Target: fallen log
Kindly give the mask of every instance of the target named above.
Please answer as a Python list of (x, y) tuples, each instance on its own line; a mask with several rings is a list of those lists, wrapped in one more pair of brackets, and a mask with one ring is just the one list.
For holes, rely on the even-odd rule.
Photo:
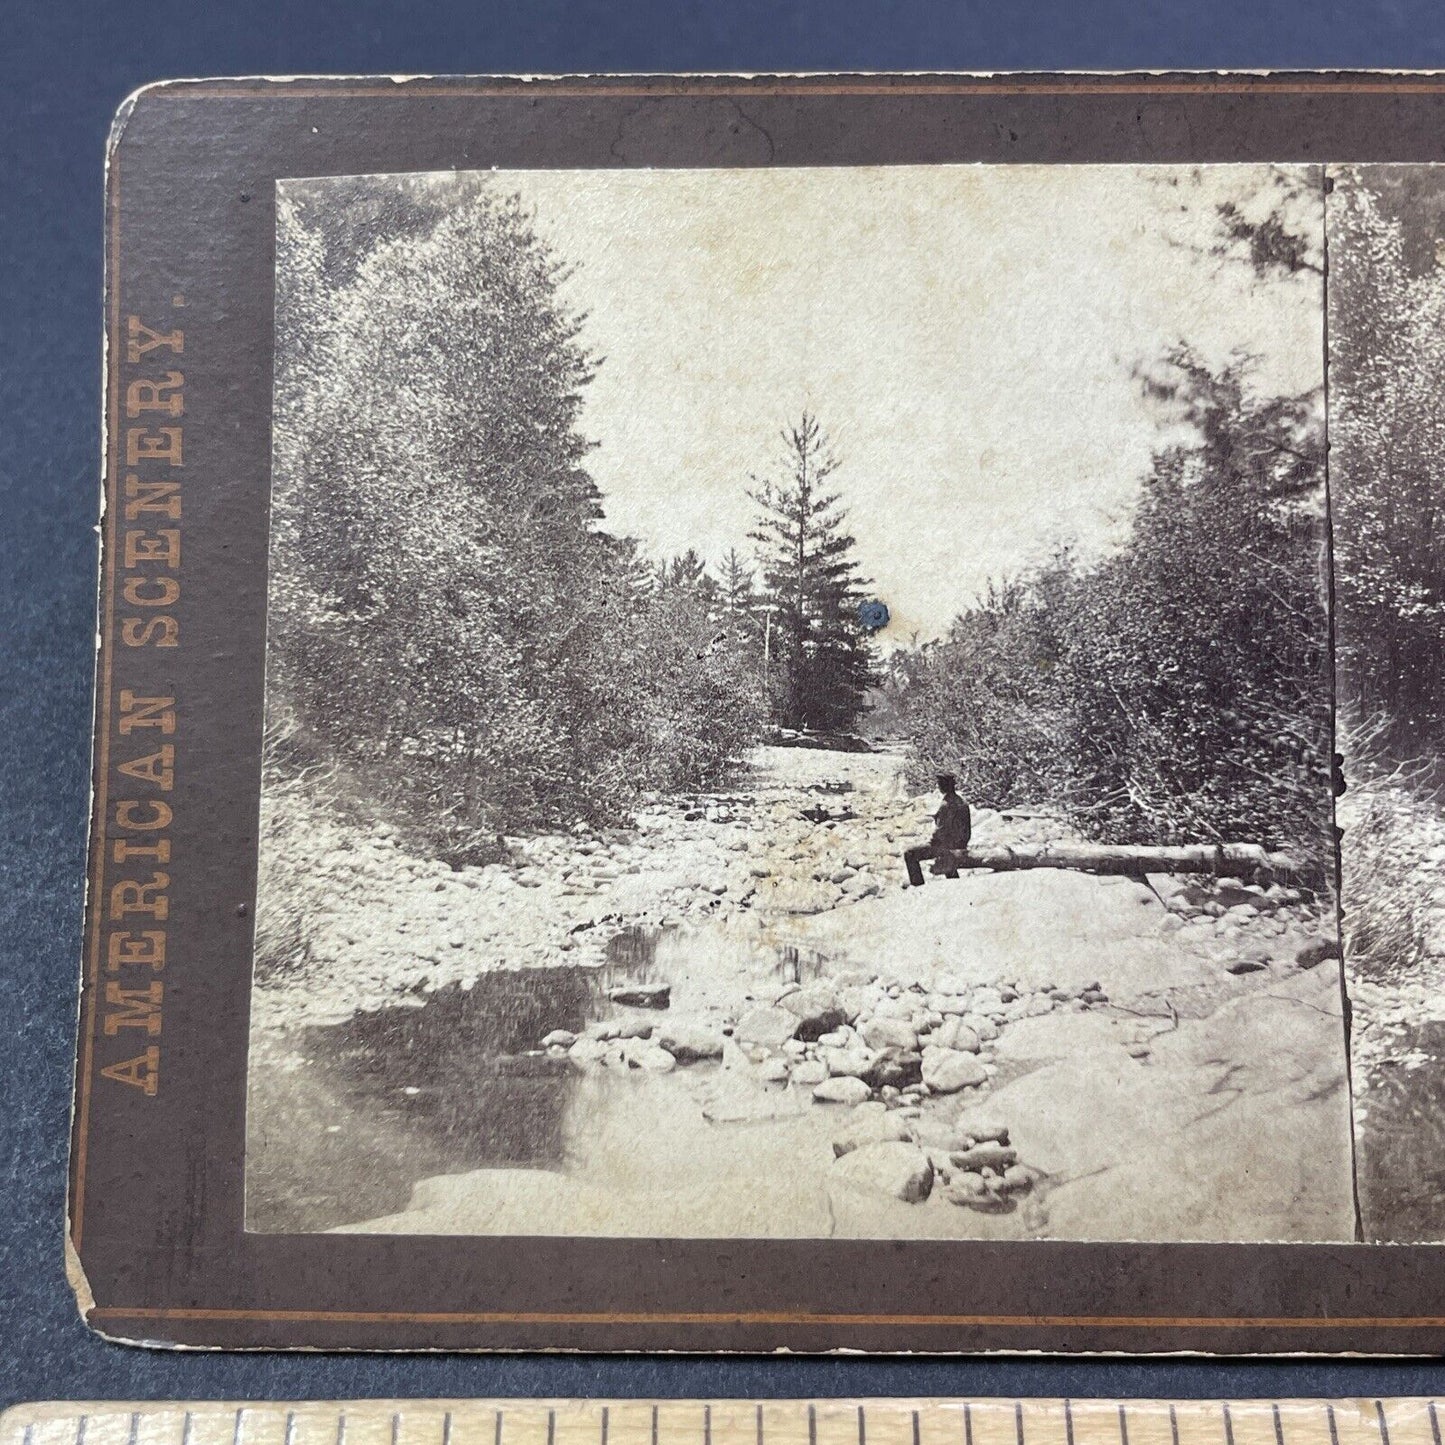
[[(1053, 842), (1031, 845), (974, 847), (952, 855), (956, 867), (1011, 871), (1040, 868), (1069, 869), (1091, 873), (1134, 876), (1189, 873), (1234, 878), (1266, 885), (1277, 882), (1316, 887), (1324, 880), (1324, 869), (1318, 861), (1297, 854), (1270, 851), (1258, 844), (1234, 843), (1161, 846)], [(935, 866), (941, 873), (948, 859), (942, 857)]]

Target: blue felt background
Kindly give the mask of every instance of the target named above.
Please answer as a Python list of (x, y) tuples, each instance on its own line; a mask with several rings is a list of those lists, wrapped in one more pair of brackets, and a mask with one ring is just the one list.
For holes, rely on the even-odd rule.
[(0, 740), (0, 955), (4, 961), (0, 1133), (0, 1401), (51, 1397), (288, 1397), (529, 1394), (738, 1395), (993, 1393), (1208, 1395), (1425, 1393), (1445, 1386), (1445, 1368), (1427, 1364), (982, 1360), (946, 1361), (195, 1355), (155, 1353), (104, 1344), (81, 1327), (62, 1272), (61, 1236), (88, 771), (98, 453), (102, 147), (111, 111), (128, 91), (154, 78), (213, 74), (649, 70), (1319, 67), (1445, 67), (1445, 10), (1425, 0), (1289, 3), (1278, 0), (1109, 0), (1012, 4), (974, 0), (722, 0), (684, 5), (620, 0), (485, 0), (387, 5), (374, 0), (110, 3), (0, 0)]

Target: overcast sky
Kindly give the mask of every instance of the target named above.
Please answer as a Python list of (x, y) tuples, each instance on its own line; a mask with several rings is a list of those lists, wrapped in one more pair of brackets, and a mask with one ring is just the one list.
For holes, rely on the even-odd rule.
[[(1265, 168), (911, 167), (836, 169), (498, 172), (500, 182), (535, 207), (538, 228), (576, 270), (565, 291), (588, 316), (584, 337), (606, 359), (587, 397), (583, 425), (599, 444), (590, 461), (614, 530), (637, 535), (654, 555), (694, 547), (714, 563), (734, 544), (749, 551), (748, 473), (779, 471), (778, 429), (807, 406), (831, 433), (844, 464), (833, 479), (847, 501), (861, 562), (894, 615), (893, 636), (938, 635), (991, 577), (1020, 570), (1066, 539), (1096, 552), (1116, 537), (1162, 435), (1159, 411), (1143, 399), (1131, 370), (1185, 340), (1214, 363), (1241, 349), (1258, 356), (1261, 390), (1298, 392), (1320, 385), (1323, 368), (1319, 277), (1260, 282), (1249, 265), (1200, 255), (1215, 238), (1214, 203), (1227, 198), (1258, 214), (1271, 193)], [(1321, 211), (1311, 202), (1301, 214), (1317, 232)]]

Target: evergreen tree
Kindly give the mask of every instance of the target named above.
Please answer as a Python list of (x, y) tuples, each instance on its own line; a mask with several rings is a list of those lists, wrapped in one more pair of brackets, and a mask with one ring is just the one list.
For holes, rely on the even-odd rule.
[(705, 562), (693, 547), (689, 547), (685, 552), (672, 558), (667, 568), (667, 585), (687, 589), (698, 589), (705, 575)]
[(846, 515), (837, 493), (826, 486), (840, 464), (815, 416), (805, 410), (799, 422), (782, 429), (788, 471), (786, 480), (757, 479), (748, 493), (760, 510), (750, 538), (760, 544), (766, 599), (774, 611), (768, 646), (771, 662), (783, 672), (777, 698), (778, 720), (785, 726), (832, 732), (849, 727), (864, 710), (864, 693), (875, 681), (871, 647), (859, 624), (856, 611), (868, 581), (860, 576), (853, 556), (856, 540), (844, 530)]
[(757, 615), (758, 601), (754, 573), (735, 548), (730, 548), (722, 563), (718, 585), (717, 602), (719, 617), (735, 638), (748, 642), (756, 641), (761, 647), (761, 636)]

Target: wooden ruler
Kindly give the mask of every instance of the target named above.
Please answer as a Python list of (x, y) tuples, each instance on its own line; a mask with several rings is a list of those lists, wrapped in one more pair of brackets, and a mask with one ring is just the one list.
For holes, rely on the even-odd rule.
[(1435, 1399), (1354, 1400), (1132, 1401), (1016, 1399), (847, 1399), (810, 1401), (380, 1400), (337, 1403), (85, 1403), (21, 1405), (0, 1415), (0, 1445), (1443, 1445)]

